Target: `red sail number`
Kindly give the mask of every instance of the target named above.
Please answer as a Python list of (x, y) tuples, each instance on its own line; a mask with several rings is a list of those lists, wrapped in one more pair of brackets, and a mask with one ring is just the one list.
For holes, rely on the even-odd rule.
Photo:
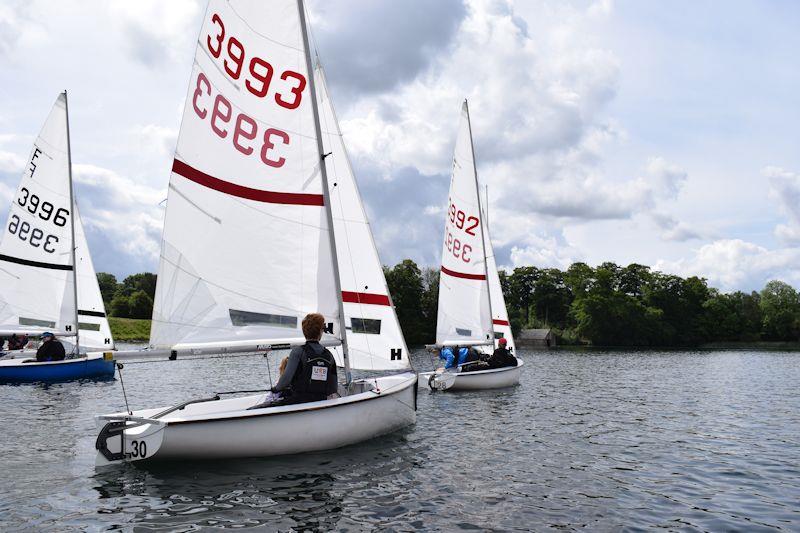
[[(233, 36), (227, 36), (224, 23), (219, 14), (214, 13), (211, 18), (211, 26), (212, 32), (206, 37), (206, 47), (213, 58), (222, 60), (222, 66), (227, 75), (234, 80), (239, 80), (242, 76), (246, 64), (248, 69), (245, 75), (245, 88), (256, 97), (262, 98), (267, 95), (273, 78), (274, 68), (269, 62), (262, 58), (253, 55), (248, 63), (246, 49), (242, 41)], [(303, 74), (290, 70), (286, 70), (278, 77), (284, 82), (286, 92), (279, 90), (274, 90), (274, 101), (280, 106), (287, 109), (295, 109), (300, 106), (307, 81)]]
[[(254, 141), (258, 136), (258, 123), (253, 119), (244, 113), (237, 113), (234, 122), (231, 138), (235, 149), (246, 156), (254, 153), (254, 147), (244, 141)], [(231, 123), (234, 117), (233, 105), (221, 94), (217, 94), (214, 98), (209, 121), (212, 131), (222, 139), (226, 139), (230, 132)], [(273, 128), (266, 128), (262, 135), (262, 142), (259, 151), (260, 158), (263, 163), (274, 168), (281, 168), (286, 162), (285, 157), (274, 158), (273, 152), (276, 147), (275, 140), (281, 140), (283, 145), (290, 145), (290, 137), (286, 132)], [(192, 106), (197, 116), (203, 121), (209, 114), (209, 109), (207, 103), (203, 104), (204, 96), (211, 97), (211, 85), (204, 73), (200, 72), (197, 76), (195, 89), (192, 100)]]

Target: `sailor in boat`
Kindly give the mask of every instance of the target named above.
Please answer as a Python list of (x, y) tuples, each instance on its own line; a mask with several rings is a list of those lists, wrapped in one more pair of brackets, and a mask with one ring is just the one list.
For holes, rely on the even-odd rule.
[(439, 354), (439, 358), (444, 361), (445, 364), (443, 368), (446, 370), (452, 368), (463, 368), (463, 365), (474, 362), (479, 361), (480, 357), (479, 353), (473, 348), (453, 346), (455, 347), (446, 346), (441, 348)]
[(36, 356), (36, 362), (60, 361), (65, 359), (65, 350), (63, 344), (55, 338), (54, 333), (46, 332), (41, 335), (42, 341), (42, 345), (38, 348)]
[(289, 355), (287, 364), (277, 384), (271, 389), (273, 393), (282, 393), (282, 398), (271, 405), (285, 405), (319, 401), (338, 397), (338, 389), (337, 368), (335, 360), (331, 352), (319, 343), (324, 329), (325, 319), (321, 314), (313, 313), (306, 316), (302, 322), (302, 328), (307, 344), (293, 348)]
[(18, 335), (14, 334), (8, 339), (8, 350), (21, 350), (25, 348), (28, 343), (28, 339), (27, 335), (16, 336)]
[(493, 369), (507, 367), (515, 367), (518, 363), (516, 358), (507, 348), (507, 338), (500, 338), (498, 341), (499, 346), (487, 360), (488, 366), (489, 369)]

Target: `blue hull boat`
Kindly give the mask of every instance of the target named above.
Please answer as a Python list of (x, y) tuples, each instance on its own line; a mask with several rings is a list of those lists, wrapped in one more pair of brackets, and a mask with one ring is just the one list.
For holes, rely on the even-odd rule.
[(92, 355), (91, 356), (52, 362), (23, 362), (31, 359), (16, 359), (0, 361), (0, 382), (52, 382), (77, 380), (87, 378), (113, 378), (115, 370), (115, 363), (113, 359), (105, 359), (102, 354)]

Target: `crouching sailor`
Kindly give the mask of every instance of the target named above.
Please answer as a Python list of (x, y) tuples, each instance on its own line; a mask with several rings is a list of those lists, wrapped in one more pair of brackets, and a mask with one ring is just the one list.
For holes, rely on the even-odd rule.
[(461, 365), (479, 360), (480, 357), (476, 351), (471, 348), (454, 346), (454, 347), (445, 346), (440, 349), (439, 357), (444, 363), (444, 369), (458, 368)]
[(313, 313), (306, 316), (302, 322), (302, 328), (306, 341), (306, 345), (294, 347), (290, 353), (286, 367), (277, 384), (271, 389), (273, 393), (282, 393), (282, 399), (272, 405), (284, 405), (318, 401), (338, 397), (337, 365), (331, 352), (319, 343), (323, 332), (325, 321), (323, 316), (317, 313)]

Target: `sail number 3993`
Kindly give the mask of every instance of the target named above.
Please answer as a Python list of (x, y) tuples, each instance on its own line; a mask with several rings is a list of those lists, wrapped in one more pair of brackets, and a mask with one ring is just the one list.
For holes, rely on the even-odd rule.
[[(234, 105), (222, 94), (212, 95), (212, 86), (207, 76), (202, 72), (198, 72), (191, 102), (196, 115), (203, 120), (210, 114), (210, 126), (213, 132), (222, 139), (228, 138), (232, 126), (231, 140), (235, 149), (247, 157), (257, 151), (262, 162), (270, 167), (281, 168), (286, 162), (285, 157), (276, 157), (274, 151), (277, 142), (289, 146), (291, 138), (287, 132), (271, 127), (259, 132), (259, 125), (252, 117), (242, 112), (234, 113)], [(257, 56), (248, 57), (243, 42), (234, 36), (226, 34), (226, 28), (220, 15), (215, 13), (211, 18), (210, 31), (204, 42), (210, 55), (221, 62), (223, 71), (235, 82), (243, 78), (245, 89), (257, 98), (265, 98), (273, 85), (275, 69), (271, 63)], [(300, 106), (307, 81), (303, 74), (290, 70), (285, 70), (279, 76), (281, 88), (273, 91), (273, 101), (283, 109), (294, 110)], [(204, 95), (212, 98), (213, 102), (202, 103)], [(255, 146), (249, 142), (261, 137)]]

